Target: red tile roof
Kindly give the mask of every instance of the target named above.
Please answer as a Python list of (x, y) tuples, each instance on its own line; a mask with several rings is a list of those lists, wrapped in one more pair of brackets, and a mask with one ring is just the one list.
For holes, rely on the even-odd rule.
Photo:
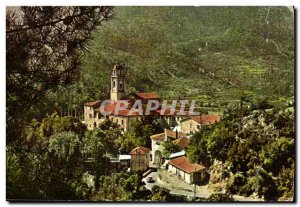
[(140, 147), (142, 146), (138, 147), (137, 147), (132, 150), (129, 154), (132, 155), (138, 155), (136, 154), (144, 155), (148, 153), (149, 151), (150, 153), (150, 149), (145, 147)]
[(150, 138), (155, 141), (159, 141), (164, 140), (165, 136), (165, 133), (161, 133), (159, 134), (151, 135)]
[[(108, 113), (112, 113), (109, 115), (122, 116), (139, 116), (139, 112), (136, 108), (136, 110), (130, 110), (131, 109), (119, 110), (118, 114), (115, 115), (116, 105), (117, 107), (117, 101), (113, 101), (115, 102), (109, 102), (104, 105), (104, 112)], [(130, 104), (128, 100), (122, 100), (122, 102), (120, 104), (121, 107), (126, 106), (123, 104), (126, 104), (130, 109)], [(95, 111), (100, 112), (100, 105), (99, 103), (99, 108), (95, 109)], [(131, 113), (129, 112), (131, 111)]]
[(190, 163), (187, 157), (185, 156), (180, 156), (182, 157), (175, 158), (170, 160), (169, 164), (187, 173), (191, 173), (199, 171), (205, 169), (205, 167), (201, 165), (194, 163)]
[(199, 123), (199, 124), (206, 125), (217, 123), (221, 122), (220, 121), (220, 116), (216, 115), (204, 115), (200, 116), (196, 116), (190, 117), (195, 121)]
[(149, 92), (147, 93), (134, 93), (134, 94), (142, 99), (159, 99), (159, 96), (154, 92)]
[(182, 137), (182, 138), (177, 139), (173, 141), (174, 144), (180, 146), (181, 148), (185, 148), (189, 145), (190, 139), (186, 137)]

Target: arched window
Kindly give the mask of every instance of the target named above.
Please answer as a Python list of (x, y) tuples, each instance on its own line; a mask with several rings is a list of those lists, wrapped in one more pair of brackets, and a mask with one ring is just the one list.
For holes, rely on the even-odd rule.
[(116, 81), (114, 79), (113, 84), (113, 88), (117, 87), (116, 86)]
[(123, 81), (119, 81), (119, 89), (122, 90), (123, 90)]

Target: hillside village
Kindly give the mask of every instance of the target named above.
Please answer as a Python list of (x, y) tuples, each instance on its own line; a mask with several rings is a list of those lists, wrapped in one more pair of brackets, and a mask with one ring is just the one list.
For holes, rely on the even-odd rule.
[[(129, 171), (142, 171), (146, 177), (151, 171), (163, 170), (175, 175), (181, 180), (188, 184), (203, 184), (208, 182), (209, 176), (209, 172), (207, 167), (200, 163), (193, 163), (186, 157), (185, 149), (189, 144), (191, 135), (199, 130), (203, 126), (220, 123), (221, 119), (219, 115), (202, 115), (188, 116), (189, 105), (185, 109), (186, 115), (178, 115), (179, 108), (175, 107), (175, 113), (171, 115), (170, 110), (162, 115), (160, 114), (161, 106), (149, 115), (161, 120), (165, 120), (168, 125), (169, 129), (164, 128), (164, 132), (158, 134), (154, 134), (149, 137), (151, 140), (151, 149), (144, 146), (139, 146), (133, 149), (126, 155), (119, 155), (117, 160), (127, 166)], [(160, 100), (160, 98), (155, 92), (137, 93), (126, 95), (125, 69), (121, 66), (117, 64), (112, 68), (111, 79), (111, 83), (110, 102), (104, 106), (105, 112), (114, 112), (118, 100), (125, 100), (130, 105), (136, 100), (140, 100), (144, 105), (150, 100)], [(139, 116), (136, 110), (129, 115), (127, 111), (131, 109), (120, 110), (118, 114), (111, 114), (107, 116), (103, 116), (100, 112), (101, 99), (91, 102), (84, 103), (84, 122), (90, 130), (95, 129), (101, 125), (105, 120), (110, 120), (120, 126), (125, 131), (129, 131), (131, 120), (140, 119), (144, 114)], [(178, 147), (178, 151), (174, 152), (167, 158), (162, 157), (164, 150), (163, 142), (170, 142)]]
[(285, 6), (203, 7), (86, 6), (19, 6), (7, 8), (6, 18), (6, 201), (80, 201), (113, 202), (230, 202), (236, 201), (295, 202), (295, 161), (296, 157), (295, 110), (295, 47), (294, 8)]

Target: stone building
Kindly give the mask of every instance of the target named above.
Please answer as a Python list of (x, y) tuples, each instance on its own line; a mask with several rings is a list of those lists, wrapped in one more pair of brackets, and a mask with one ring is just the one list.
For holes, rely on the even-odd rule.
[(203, 126), (218, 123), (220, 122), (220, 116), (216, 115), (200, 115), (198, 116), (191, 116), (187, 118), (181, 120), (179, 124), (181, 133), (182, 132), (188, 134), (194, 133), (200, 129), (202, 125)]
[(131, 155), (130, 166), (130, 170), (133, 171), (142, 171), (146, 170), (149, 166), (150, 156), (150, 149), (145, 147), (136, 147), (128, 154)]
[[(149, 100), (153, 100), (160, 101), (160, 98), (155, 92), (140, 93), (134, 93), (126, 95), (125, 69), (119, 65), (115, 65), (112, 70), (110, 78), (110, 100), (99, 100), (88, 102), (84, 104), (84, 122), (87, 126), (88, 129), (93, 129), (98, 127), (105, 120), (109, 119), (119, 124), (124, 131), (128, 131), (130, 127), (130, 122), (140, 117), (145, 116), (144, 111), (141, 115), (138, 109), (131, 109), (134, 103), (139, 99), (143, 105), (143, 109)], [(172, 113), (172, 108), (168, 107), (164, 110), (162, 110), (160, 102), (159, 108), (150, 113), (158, 119), (164, 119), (169, 126), (173, 126), (178, 125), (180, 120), (188, 117), (186, 110), (183, 115), (179, 115), (177, 106), (174, 110), (175, 113)], [(120, 110), (116, 113), (114, 113), (117, 107), (119, 101), (128, 106), (128, 108)], [(101, 112), (101, 104), (105, 101), (104, 107)], [(108, 115), (103, 115), (103, 111)], [(163, 116), (160, 112), (164, 111)], [(189, 106), (186, 107), (187, 111)]]

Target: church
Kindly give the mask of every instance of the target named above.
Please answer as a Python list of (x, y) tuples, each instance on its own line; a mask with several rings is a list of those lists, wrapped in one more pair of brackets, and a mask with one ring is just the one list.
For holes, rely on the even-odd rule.
[[(164, 109), (162, 114), (161, 98), (154, 92), (126, 94), (126, 90), (125, 69), (120, 65), (116, 64), (113, 68), (110, 78), (110, 99), (108, 103), (107, 100), (97, 100), (92, 102), (88, 102), (84, 104), (84, 122), (87, 126), (88, 129), (94, 129), (98, 127), (104, 121), (108, 119), (117, 123), (124, 131), (128, 131), (130, 127), (130, 122), (135, 119), (139, 119), (141, 116), (145, 116), (145, 114), (140, 114), (138, 110), (132, 110), (131, 107), (138, 99), (144, 106), (151, 100), (155, 100), (160, 103), (159, 107), (148, 115), (156, 116), (159, 119), (165, 119), (169, 126), (173, 127), (179, 124), (181, 120), (188, 118), (189, 107), (188, 103), (183, 112), (185, 113), (176, 113), (179, 111), (179, 107), (175, 106), (173, 110), (173, 114), (171, 105)], [(127, 104), (129, 109), (125, 109), (119, 110), (117, 114), (116, 113), (112, 114), (112, 113), (118, 105), (118, 101)], [(100, 106), (105, 101), (107, 102), (104, 106), (103, 110), (110, 115), (103, 115)]]

